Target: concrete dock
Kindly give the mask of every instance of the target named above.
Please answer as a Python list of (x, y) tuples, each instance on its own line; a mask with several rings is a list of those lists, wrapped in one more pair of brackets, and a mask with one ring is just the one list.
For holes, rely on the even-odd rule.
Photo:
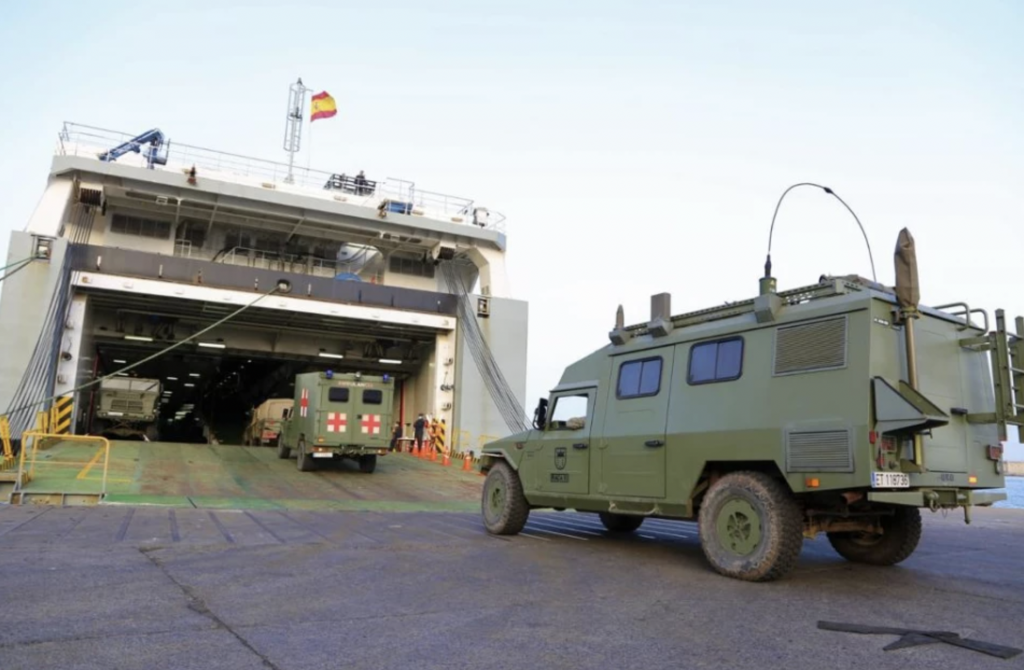
[[(788, 668), (1024, 668), (1024, 655), (1005, 660), (941, 643), (883, 652), (897, 636), (853, 634), (818, 630), (818, 620), (947, 631), (993, 643), (1024, 649), (1024, 510), (978, 509), (970, 526), (961, 515), (925, 514), (925, 535), (917, 552), (899, 567), (875, 568), (850, 564), (838, 557), (823, 538), (806, 543), (798, 568), (782, 582), (751, 584), (719, 577), (706, 566), (692, 523), (649, 520), (631, 537), (609, 536), (594, 516), (534, 511), (523, 534), (500, 539), (485, 534), (477, 507), (482, 477), (404, 455), (387, 456), (372, 476), (347, 468), (299, 474), (291, 461), (277, 461), (271, 449), (234, 452), (240, 467), (273, 470), (282, 481), (240, 485), (231, 498), (249, 505), (229, 505), (223, 495), (204, 498), (199, 482), (178, 478), (178, 498), (85, 507), (13, 506), (0, 508), (0, 668), (292, 669), (381, 668)], [(291, 503), (268, 505), (254, 493), (272, 485)], [(419, 504), (425, 511), (401, 511)]]

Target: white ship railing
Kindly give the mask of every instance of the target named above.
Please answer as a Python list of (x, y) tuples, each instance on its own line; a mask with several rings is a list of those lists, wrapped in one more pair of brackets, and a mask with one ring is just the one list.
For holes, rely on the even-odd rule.
[[(187, 173), (194, 167), (198, 179), (217, 179), (295, 193), (327, 200), (335, 200), (377, 209), (386, 200), (412, 204), (412, 214), (446, 221), (450, 221), (503, 232), (505, 217), (493, 211), (482, 223), (476, 223), (474, 200), (420, 189), (410, 181), (389, 177), (376, 183), (376, 190), (368, 196), (327, 188), (328, 184), (335, 180), (336, 173), (296, 166), (292, 168), (292, 182), (286, 181), (290, 167), (285, 163), (256, 158), (174, 142), (168, 139), (161, 151), (167, 158), (166, 165), (156, 165), (153, 169)], [(65, 122), (59, 134), (56, 150), (57, 155), (96, 158), (138, 135), (69, 122)], [(129, 152), (118, 158), (116, 162), (146, 168), (145, 153), (150, 147), (144, 146), (141, 153)]]

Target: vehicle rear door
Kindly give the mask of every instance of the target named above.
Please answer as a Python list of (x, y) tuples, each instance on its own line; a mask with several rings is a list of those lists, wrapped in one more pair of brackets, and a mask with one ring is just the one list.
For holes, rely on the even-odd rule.
[(588, 494), (590, 489), (590, 441), (597, 387), (555, 391), (550, 400), (550, 413), (545, 430), (538, 435), (537, 448), (528, 454), (534, 461), (529, 466), (534, 478), (534, 489), (540, 492), (560, 494)]
[(339, 383), (326, 388), (323, 398), (323, 405), (319, 420), (321, 424), (318, 432), (331, 444), (347, 444), (352, 442), (354, 430), (352, 412), (352, 389)]
[(385, 446), (389, 443), (386, 421), (389, 413), (385, 411), (385, 401), (389, 400), (383, 390), (379, 388), (365, 387), (353, 389), (357, 395), (356, 401), (358, 409), (356, 416), (358, 422), (355, 427), (355, 442), (365, 445), (374, 446)]
[(609, 395), (598, 453), (600, 466), (598, 495), (663, 499), (666, 493), (666, 434), (674, 350), (669, 347), (614, 358), (612, 366)]

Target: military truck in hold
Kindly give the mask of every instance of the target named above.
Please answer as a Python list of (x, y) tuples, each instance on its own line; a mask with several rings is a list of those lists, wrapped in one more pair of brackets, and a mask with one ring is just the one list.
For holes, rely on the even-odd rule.
[(875, 565), (895, 565), (914, 553), (922, 532), (921, 507), (934, 511), (962, 508), (969, 524), (971, 508), (1005, 499), (1003, 448), (1009, 424), (1024, 425), (1024, 319), (1016, 319), (1016, 335), (1007, 332), (1003, 311), (997, 309), (993, 331), (986, 312), (964, 304), (920, 306), (913, 238), (904, 228), (897, 243), (895, 288), (855, 276), (821, 277), (817, 284), (777, 293), (768, 262), (757, 298), (671, 317), (667, 293), (652, 297), (651, 321), (625, 328), (620, 305), (609, 345), (566, 367), (558, 385), (537, 406), (533, 429), (487, 444), (482, 451), (482, 517), (491, 534), (518, 534), (533, 507), (596, 513), (609, 533), (629, 533), (649, 518), (696, 520), (703, 552), (713, 569), (726, 576), (753, 582), (781, 578), (796, 564), (803, 540), (824, 532), (835, 551), (849, 561)]
[(267, 400), (253, 410), (250, 417), (250, 421), (243, 434), (243, 445), (248, 446), (272, 446), (277, 444), (282, 424), (289, 410), (293, 405), (294, 401), (289, 398), (272, 398)]
[(112, 438), (133, 439), (153, 441), (158, 438), (158, 426), (159, 406), (162, 390), (162, 386), (159, 380), (122, 376), (116, 376), (101, 380), (99, 385), (94, 418), (90, 431), (94, 434)]
[(283, 423), (278, 442), (278, 457), (288, 459), (295, 450), (299, 471), (315, 470), (317, 459), (349, 458), (357, 461), (362, 472), (373, 473), (376, 467), (377, 457), (387, 454), (390, 441), (389, 427), (393, 410), (394, 380), (388, 375), (375, 376), (358, 373), (337, 374), (327, 370), (296, 375), (294, 404)]

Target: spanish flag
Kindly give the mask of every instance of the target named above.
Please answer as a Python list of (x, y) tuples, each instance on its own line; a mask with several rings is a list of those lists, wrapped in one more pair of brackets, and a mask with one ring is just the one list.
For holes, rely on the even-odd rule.
[(326, 91), (324, 91), (312, 96), (311, 101), (311, 122), (320, 119), (329, 118), (335, 116), (337, 112), (335, 101)]

